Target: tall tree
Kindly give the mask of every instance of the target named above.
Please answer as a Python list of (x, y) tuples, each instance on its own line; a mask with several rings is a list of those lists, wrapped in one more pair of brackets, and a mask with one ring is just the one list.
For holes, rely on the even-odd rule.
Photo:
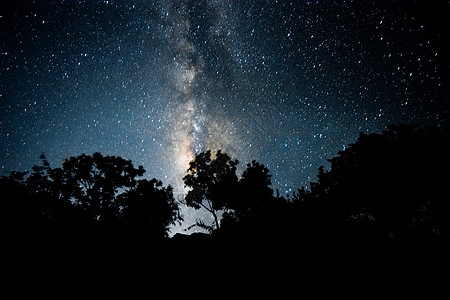
[(242, 178), (239, 180), (238, 191), (237, 195), (231, 199), (228, 206), (229, 210), (226, 215), (229, 221), (234, 220), (241, 223), (250, 221), (250, 219), (253, 219), (258, 215), (264, 214), (264, 211), (274, 209), (274, 202), (273, 191), (271, 187), (271, 176), (268, 170), (264, 165), (252, 160), (252, 164), (247, 164), (247, 169), (243, 171)]
[(226, 154), (218, 150), (214, 158), (211, 157), (211, 150), (197, 154), (194, 160), (190, 164), (187, 175), (183, 179), (185, 184), (189, 189), (185, 199), (187, 205), (196, 209), (203, 208), (212, 214), (214, 221), (214, 226), (209, 226), (199, 221), (197, 225), (211, 230), (220, 228), (220, 224), (218, 216), (218, 211), (226, 207), (231, 200), (235, 196), (238, 180), (236, 173), (237, 160), (233, 160)]

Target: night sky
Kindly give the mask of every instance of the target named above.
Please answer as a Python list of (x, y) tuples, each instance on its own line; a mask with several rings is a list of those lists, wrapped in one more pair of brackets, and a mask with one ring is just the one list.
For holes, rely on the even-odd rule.
[[(152, 1), (2, 1), (0, 6), (0, 176), (15, 170), (29, 170), (43, 152), (53, 167), (59, 167), (66, 157), (99, 152), (105, 155), (117, 155), (144, 166), (148, 178), (156, 178), (174, 187), (177, 194), (184, 193), (182, 178), (189, 161), (197, 151), (221, 149), (241, 162), (239, 172), (254, 159), (271, 169), (273, 186), (283, 194), (316, 180), (317, 169), (350, 143), (355, 142), (360, 132), (381, 132), (390, 123), (417, 123), (442, 127), (449, 127), (449, 38), (450, 3), (446, 1), (274, 1), (227, 0), (183, 1), (170, 0)], [(184, 214), (190, 226), (199, 214), (185, 208)]]

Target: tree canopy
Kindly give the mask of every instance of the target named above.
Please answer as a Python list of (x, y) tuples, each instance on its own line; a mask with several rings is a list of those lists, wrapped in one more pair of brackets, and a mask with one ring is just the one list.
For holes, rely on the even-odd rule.
[(450, 208), (445, 185), (448, 180), (447, 170), (450, 166), (450, 154), (449, 132), (430, 127), (420, 127), (416, 125), (406, 125), (396, 126), (392, 125), (380, 134), (360, 134), (359, 139), (329, 161), (331, 165), (330, 170), (324, 171), (323, 167), (319, 169), (318, 182), (312, 183), (310, 192), (301, 189), (294, 198), (294, 202), (298, 202), (300, 209), (322, 212), (322, 222), (335, 226), (347, 232), (357, 229), (362, 236), (372, 232), (400, 240), (439, 239), (449, 239)]
[[(215, 155), (215, 158), (211, 158), (211, 150), (196, 155), (194, 160), (189, 163), (188, 173), (183, 179), (185, 184), (189, 189), (185, 199), (187, 205), (197, 209), (203, 208), (212, 214), (214, 218), (214, 225), (216, 229), (220, 228), (219, 219), (217, 215), (218, 211), (225, 208), (235, 195), (238, 179), (236, 173), (237, 160), (232, 160), (228, 155), (223, 153), (219, 150)], [(196, 225), (207, 228), (211, 231), (213, 227), (207, 227), (202, 221)]]
[(145, 171), (142, 166), (135, 168), (131, 161), (114, 156), (105, 156), (95, 152), (92, 156), (84, 154), (66, 159), (60, 168), (51, 168), (44, 155), (40, 156), (43, 163), (39, 166), (33, 166), (31, 174), (25, 179), (26, 173), (13, 172), (10, 176), (1, 178), (1, 187), (5, 196), (2, 201), (6, 206), (5, 212), (10, 215), (7, 222), (17, 223), (16, 216), (21, 215), (19, 225), (24, 228), (30, 228), (49, 223), (55, 227), (63, 227), (67, 225), (80, 228), (119, 225), (136, 227), (138, 223), (141, 231), (144, 227), (151, 236), (160, 236), (164, 237), (168, 236), (169, 225), (181, 220), (178, 204), (175, 200), (170, 186), (164, 187), (161, 181), (156, 180), (138, 179)]

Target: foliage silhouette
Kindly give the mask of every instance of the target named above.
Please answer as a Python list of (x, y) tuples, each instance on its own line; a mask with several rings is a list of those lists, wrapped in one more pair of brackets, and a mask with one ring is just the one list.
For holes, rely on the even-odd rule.
[(52, 169), (45, 156), (41, 156), (42, 162), (41, 166), (33, 166), (32, 171), (26, 179), (27, 173), (14, 172), (8, 177), (2, 177), (0, 183), (4, 195), (2, 212), (9, 217), (4, 219), (8, 228), (13, 232), (20, 228), (21, 232), (41, 230), (44, 225), (47, 230), (64, 230), (81, 231), (86, 235), (97, 233), (104, 234), (108, 231), (126, 230), (138, 232), (149, 237), (168, 237), (169, 225), (181, 220), (178, 204), (175, 200), (170, 186), (164, 187), (161, 181), (136, 178), (143, 175), (145, 171), (141, 165), (135, 169), (131, 161), (113, 156), (104, 156), (99, 153), (95, 153), (91, 156), (84, 154), (66, 159), (61, 168)]
[[(254, 161), (248, 165), (242, 176), (239, 180), (236, 173), (237, 160), (232, 160), (229, 156), (218, 151), (215, 158), (211, 159), (211, 150), (197, 154), (195, 158), (190, 164), (189, 173), (184, 178), (185, 183), (190, 189), (186, 196), (186, 204), (197, 209), (203, 208), (212, 214), (214, 221), (213, 226), (206, 224), (203, 220), (199, 220), (187, 229), (197, 226), (210, 232), (218, 232), (223, 235), (240, 234), (251, 230), (253, 235), (257, 235), (263, 232), (267, 233), (271, 226), (277, 227), (274, 223), (281, 224), (282, 215), (288, 203), (282, 198), (274, 198), (271, 186), (271, 177), (270, 172), (264, 165)], [(218, 213), (222, 209), (222, 218), (220, 221)]]
[(172, 186), (164, 187), (162, 182), (155, 179), (151, 180), (140, 180), (135, 187), (124, 193), (119, 196), (119, 201), (121, 209), (121, 217), (126, 225), (132, 227), (134, 231), (151, 231), (153, 236), (159, 236), (168, 237), (169, 225), (174, 225), (178, 221), (183, 221), (178, 208), (178, 204), (175, 200), (173, 194)]
[(236, 187), (236, 196), (228, 202), (227, 209), (223, 215), (224, 229), (230, 230), (234, 227), (234, 234), (243, 233), (250, 230), (252, 235), (268, 234), (273, 227), (279, 229), (283, 221), (285, 210), (288, 204), (284, 198), (277, 198), (273, 196), (273, 190), (271, 187), (271, 178), (270, 171), (262, 164), (252, 161), (243, 172), (242, 176)]
[(365, 286), (378, 276), (396, 284), (402, 277), (423, 287), (423, 277), (436, 274), (432, 280), (445, 274), (450, 238), (450, 210), (447, 186), (449, 179), (449, 131), (410, 125), (392, 126), (380, 134), (361, 134), (358, 140), (330, 160), (331, 169), (320, 167), (317, 182), (311, 183), (310, 189), (302, 188), (286, 199), (273, 194), (270, 171), (263, 165), (255, 161), (248, 165), (239, 179), (236, 172), (238, 161), (219, 151), (213, 158), (211, 151), (197, 154), (183, 180), (189, 189), (185, 201), (190, 207), (207, 209), (215, 219), (212, 227), (201, 219), (195, 225), (211, 230), (212, 234), (176, 235), (168, 240), (169, 226), (182, 220), (171, 186), (165, 187), (160, 180), (139, 179), (145, 173), (142, 167), (135, 168), (131, 162), (118, 157), (85, 154), (67, 159), (60, 168), (52, 168), (43, 155), (41, 166), (34, 166), (30, 172), (12, 172), (10, 176), (0, 178), (1, 203), (0, 207), (1, 237), (6, 260), (13, 262), (13, 269), (22, 272), (27, 268), (17, 268), (17, 262), (33, 270), (48, 282), (47, 273), (66, 279), (60, 272), (73, 273), (77, 281), (88, 273), (94, 274), (96, 283), (101, 271), (118, 270), (124, 265), (133, 265), (151, 271), (152, 277), (156, 274), (165, 281), (177, 271), (194, 270), (193, 276), (204, 276), (203, 272), (214, 267), (215, 278), (235, 279), (243, 283), (248, 278), (262, 278), (273, 283), (273, 273), (286, 285), (298, 286), (298, 274), (323, 282), (323, 275), (333, 282), (345, 273), (345, 286)]
[(84, 154), (66, 159), (63, 165), (63, 172), (68, 191), (70, 191), (69, 197), (84, 211), (90, 215), (87, 217), (104, 222), (113, 221), (119, 214), (120, 207), (115, 199), (119, 189), (125, 189), (134, 187), (137, 183), (135, 177), (143, 175), (145, 171), (141, 165), (138, 169), (134, 168), (131, 162), (115, 156), (103, 156), (99, 153), (94, 153), (92, 157)]
[[(329, 160), (331, 167), (328, 171), (320, 166), (317, 182), (312, 182), (309, 189), (301, 188), (288, 199), (273, 195), (270, 171), (264, 165), (254, 161), (247, 166), (240, 179), (236, 174), (238, 162), (219, 150), (213, 157), (211, 151), (197, 154), (183, 179), (188, 191), (185, 198), (185, 204), (196, 209), (205, 208), (212, 216), (214, 221), (212, 226), (202, 219), (193, 225), (212, 231), (212, 236), (196, 236), (202, 244), (231, 241), (243, 244), (258, 240), (268, 249), (289, 243), (306, 245), (337, 244), (354, 245), (360, 241), (379, 245), (392, 243), (426, 245), (450, 242), (450, 207), (447, 190), (450, 146), (448, 130), (412, 125), (391, 126), (380, 134), (360, 134), (358, 140)], [(1, 217), (2, 227), (12, 235), (16, 233), (23, 237), (37, 236), (42, 232), (51, 232), (65, 235), (77, 232), (91, 236), (94, 241), (98, 236), (122, 232), (139, 240), (167, 238), (170, 226), (182, 220), (178, 203), (174, 198), (172, 188), (155, 179), (138, 179), (146, 171), (140, 166), (135, 168), (129, 160), (95, 153), (91, 156), (84, 154), (66, 159), (60, 168), (52, 168), (43, 155), (41, 165), (32, 167), (31, 172), (12, 172), (10, 176), (0, 178), (0, 189), (2, 193)], [(189, 239), (177, 238), (182, 243), (189, 243)]]
[(185, 200), (187, 205), (196, 209), (204, 208), (211, 213), (214, 219), (214, 227), (209, 227), (202, 222), (197, 222), (196, 225), (211, 230), (221, 228), (218, 216), (218, 211), (223, 210), (236, 195), (236, 187), (238, 183), (238, 179), (236, 173), (237, 160), (232, 160), (228, 155), (221, 152), (220, 150), (216, 152), (215, 158), (211, 158), (211, 150), (200, 153), (196, 155), (194, 160), (190, 162), (188, 173), (183, 179), (186, 186), (190, 189), (186, 195)]
[(251, 210), (256, 209), (257, 205), (261, 206), (270, 201), (273, 197), (273, 190), (270, 188), (271, 184), (271, 175), (269, 175), (269, 170), (261, 164), (253, 160), (251, 164), (247, 164), (247, 168), (243, 173), (240, 183), (240, 196), (238, 201), (233, 201), (230, 205), (239, 219), (246, 219), (252, 214)]
[(415, 242), (419, 243), (423, 240), (448, 240), (450, 236), (449, 225), (450, 216), (448, 196), (448, 192), (445, 187), (448, 177), (446, 170), (450, 168), (449, 152), (450, 154), (449, 132), (430, 127), (424, 128), (414, 125), (391, 125), (380, 134), (360, 134), (358, 141), (339, 153), (337, 157), (329, 160), (332, 169), (324, 171), (323, 167), (319, 168), (318, 182), (311, 184), (311, 191), (300, 190), (293, 198), (298, 211), (309, 211), (309, 216), (301, 215), (311, 223), (314, 223), (313, 218), (317, 218), (322, 225), (333, 231), (335, 236), (348, 234), (351, 238), (371, 238), (383, 236), (401, 242)]

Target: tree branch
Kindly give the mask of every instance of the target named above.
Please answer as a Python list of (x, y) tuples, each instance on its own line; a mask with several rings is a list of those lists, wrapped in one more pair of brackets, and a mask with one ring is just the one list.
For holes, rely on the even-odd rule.
[(199, 202), (200, 205), (208, 211), (212, 213), (212, 210), (204, 205), (202, 201), (200, 204)]

